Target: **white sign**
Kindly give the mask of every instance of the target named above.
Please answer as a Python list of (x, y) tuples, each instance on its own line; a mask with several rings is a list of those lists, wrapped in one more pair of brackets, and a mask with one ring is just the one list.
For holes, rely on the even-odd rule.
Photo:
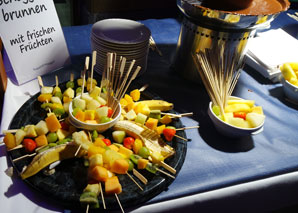
[(62, 67), (70, 62), (70, 58), (61, 26), (57, 14), (54, 4), (52, 0), (0, 0), (0, 35), (9, 58), (18, 84), (22, 84), (47, 73)]

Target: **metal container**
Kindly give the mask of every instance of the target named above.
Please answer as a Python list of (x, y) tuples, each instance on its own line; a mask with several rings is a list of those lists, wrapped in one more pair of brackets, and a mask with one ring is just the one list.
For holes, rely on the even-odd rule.
[[(206, 49), (219, 50), (217, 51), (212, 51), (216, 54), (223, 54), (223, 49), (225, 54), (228, 52), (229, 57), (226, 56), (224, 60), (231, 60), (237, 58), (237, 61), (230, 62), (236, 64), (232, 67), (239, 69), (243, 63), (243, 58), (244, 58), (249, 40), (254, 37), (257, 29), (269, 27), (271, 22), (279, 13), (263, 15), (243, 15), (231, 12), (210, 9), (202, 6), (201, 7), (202, 1), (194, 0), (178, 0), (177, 5), (183, 15), (180, 33), (177, 45), (176, 53), (173, 65), (175, 70), (185, 78), (194, 81), (200, 82), (200, 77), (193, 60), (193, 55)], [(279, 0), (284, 3), (282, 7), (284, 11), (290, 6), (289, 5), (287, 0)]]

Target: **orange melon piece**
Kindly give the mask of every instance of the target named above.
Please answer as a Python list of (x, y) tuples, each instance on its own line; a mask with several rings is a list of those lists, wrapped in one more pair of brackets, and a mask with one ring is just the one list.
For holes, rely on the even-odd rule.
[(103, 181), (103, 182), (107, 181), (108, 177), (108, 170), (105, 168), (101, 166), (96, 166), (92, 168), (89, 172), (89, 177), (98, 181)]
[(44, 135), (41, 135), (35, 138), (35, 141), (37, 145), (37, 147), (43, 146), (48, 144), (47, 138), (46, 135), (42, 134)]
[(146, 122), (145, 124), (149, 129), (154, 130), (157, 128), (158, 123), (158, 119), (153, 118), (149, 118)]
[(127, 161), (128, 160), (122, 159), (117, 159), (112, 163), (111, 167), (111, 171), (118, 174), (126, 174), (128, 170), (129, 165)]
[(14, 148), (16, 145), (16, 141), (15, 136), (11, 133), (7, 133), (4, 138), (3, 141), (5, 144), (8, 150)]
[(50, 116), (45, 119), (47, 126), (50, 132), (55, 132), (62, 127), (61, 126), (61, 125), (57, 118), (55, 114), (51, 114)]
[(78, 111), (75, 116), (75, 118), (83, 122), (85, 121), (85, 112), (81, 111)]
[(111, 194), (120, 194), (122, 191), (122, 187), (117, 176), (115, 176), (108, 178), (105, 182), (105, 190), (106, 194), (110, 195)]
[(150, 160), (144, 159), (143, 158), (138, 160), (138, 166), (137, 164), (138, 169), (145, 169), (149, 161)]
[(88, 149), (88, 157), (91, 157), (92, 155), (99, 154), (103, 154), (106, 150), (104, 148), (97, 146), (93, 144), (91, 144)]

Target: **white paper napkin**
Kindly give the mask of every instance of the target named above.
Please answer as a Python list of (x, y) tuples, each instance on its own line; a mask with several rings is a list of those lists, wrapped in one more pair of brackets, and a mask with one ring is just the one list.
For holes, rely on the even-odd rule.
[(275, 78), (280, 75), (280, 71), (277, 67), (282, 64), (288, 62), (298, 61), (298, 56), (297, 52), (298, 48), (298, 43), (297, 39), (293, 37), (283, 30), (281, 29), (277, 29), (275, 30), (270, 30), (265, 32), (259, 33), (257, 37), (253, 38), (249, 44), (247, 54), (248, 58), (246, 63), (254, 68), (261, 73), (265, 77), (273, 80)]

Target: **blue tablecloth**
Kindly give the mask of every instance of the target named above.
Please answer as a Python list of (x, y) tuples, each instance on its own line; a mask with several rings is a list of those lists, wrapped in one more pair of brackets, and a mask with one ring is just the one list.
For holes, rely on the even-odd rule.
[[(188, 143), (187, 155), (183, 166), (175, 181), (170, 185), (168, 189), (147, 203), (152, 203), (165, 201), (235, 185), (271, 177), (282, 174), (298, 171), (298, 133), (297, 129), (298, 123), (298, 107), (286, 101), (280, 83), (274, 84), (265, 79), (254, 70), (246, 66), (232, 95), (255, 100), (257, 105), (263, 106), (266, 119), (263, 132), (255, 136), (238, 139), (232, 139), (226, 138), (217, 133), (207, 114), (209, 98), (203, 86), (197, 83), (188, 81), (180, 77), (181, 70), (177, 70), (172, 66), (180, 30), (180, 24), (179, 19), (155, 19), (140, 21), (146, 25), (151, 31), (154, 39), (164, 56), (159, 56), (157, 52), (150, 51), (148, 61), (147, 71), (135, 81), (141, 84), (149, 84), (149, 89), (168, 101), (174, 103), (175, 109), (179, 112), (193, 112), (194, 116), (190, 118), (183, 118), (182, 121), (185, 126), (201, 125), (198, 130), (187, 130), (187, 137), (192, 140)], [(64, 27), (63, 29), (73, 64), (83, 64), (84, 57), (91, 52), (90, 39), (91, 25)], [(283, 28), (298, 39), (298, 23), (283, 13), (271, 23), (272, 28)], [(279, 203), (293, 198), (293, 193), (289, 193), (289, 197), (277, 197)], [(297, 195), (297, 187), (293, 186)]]

